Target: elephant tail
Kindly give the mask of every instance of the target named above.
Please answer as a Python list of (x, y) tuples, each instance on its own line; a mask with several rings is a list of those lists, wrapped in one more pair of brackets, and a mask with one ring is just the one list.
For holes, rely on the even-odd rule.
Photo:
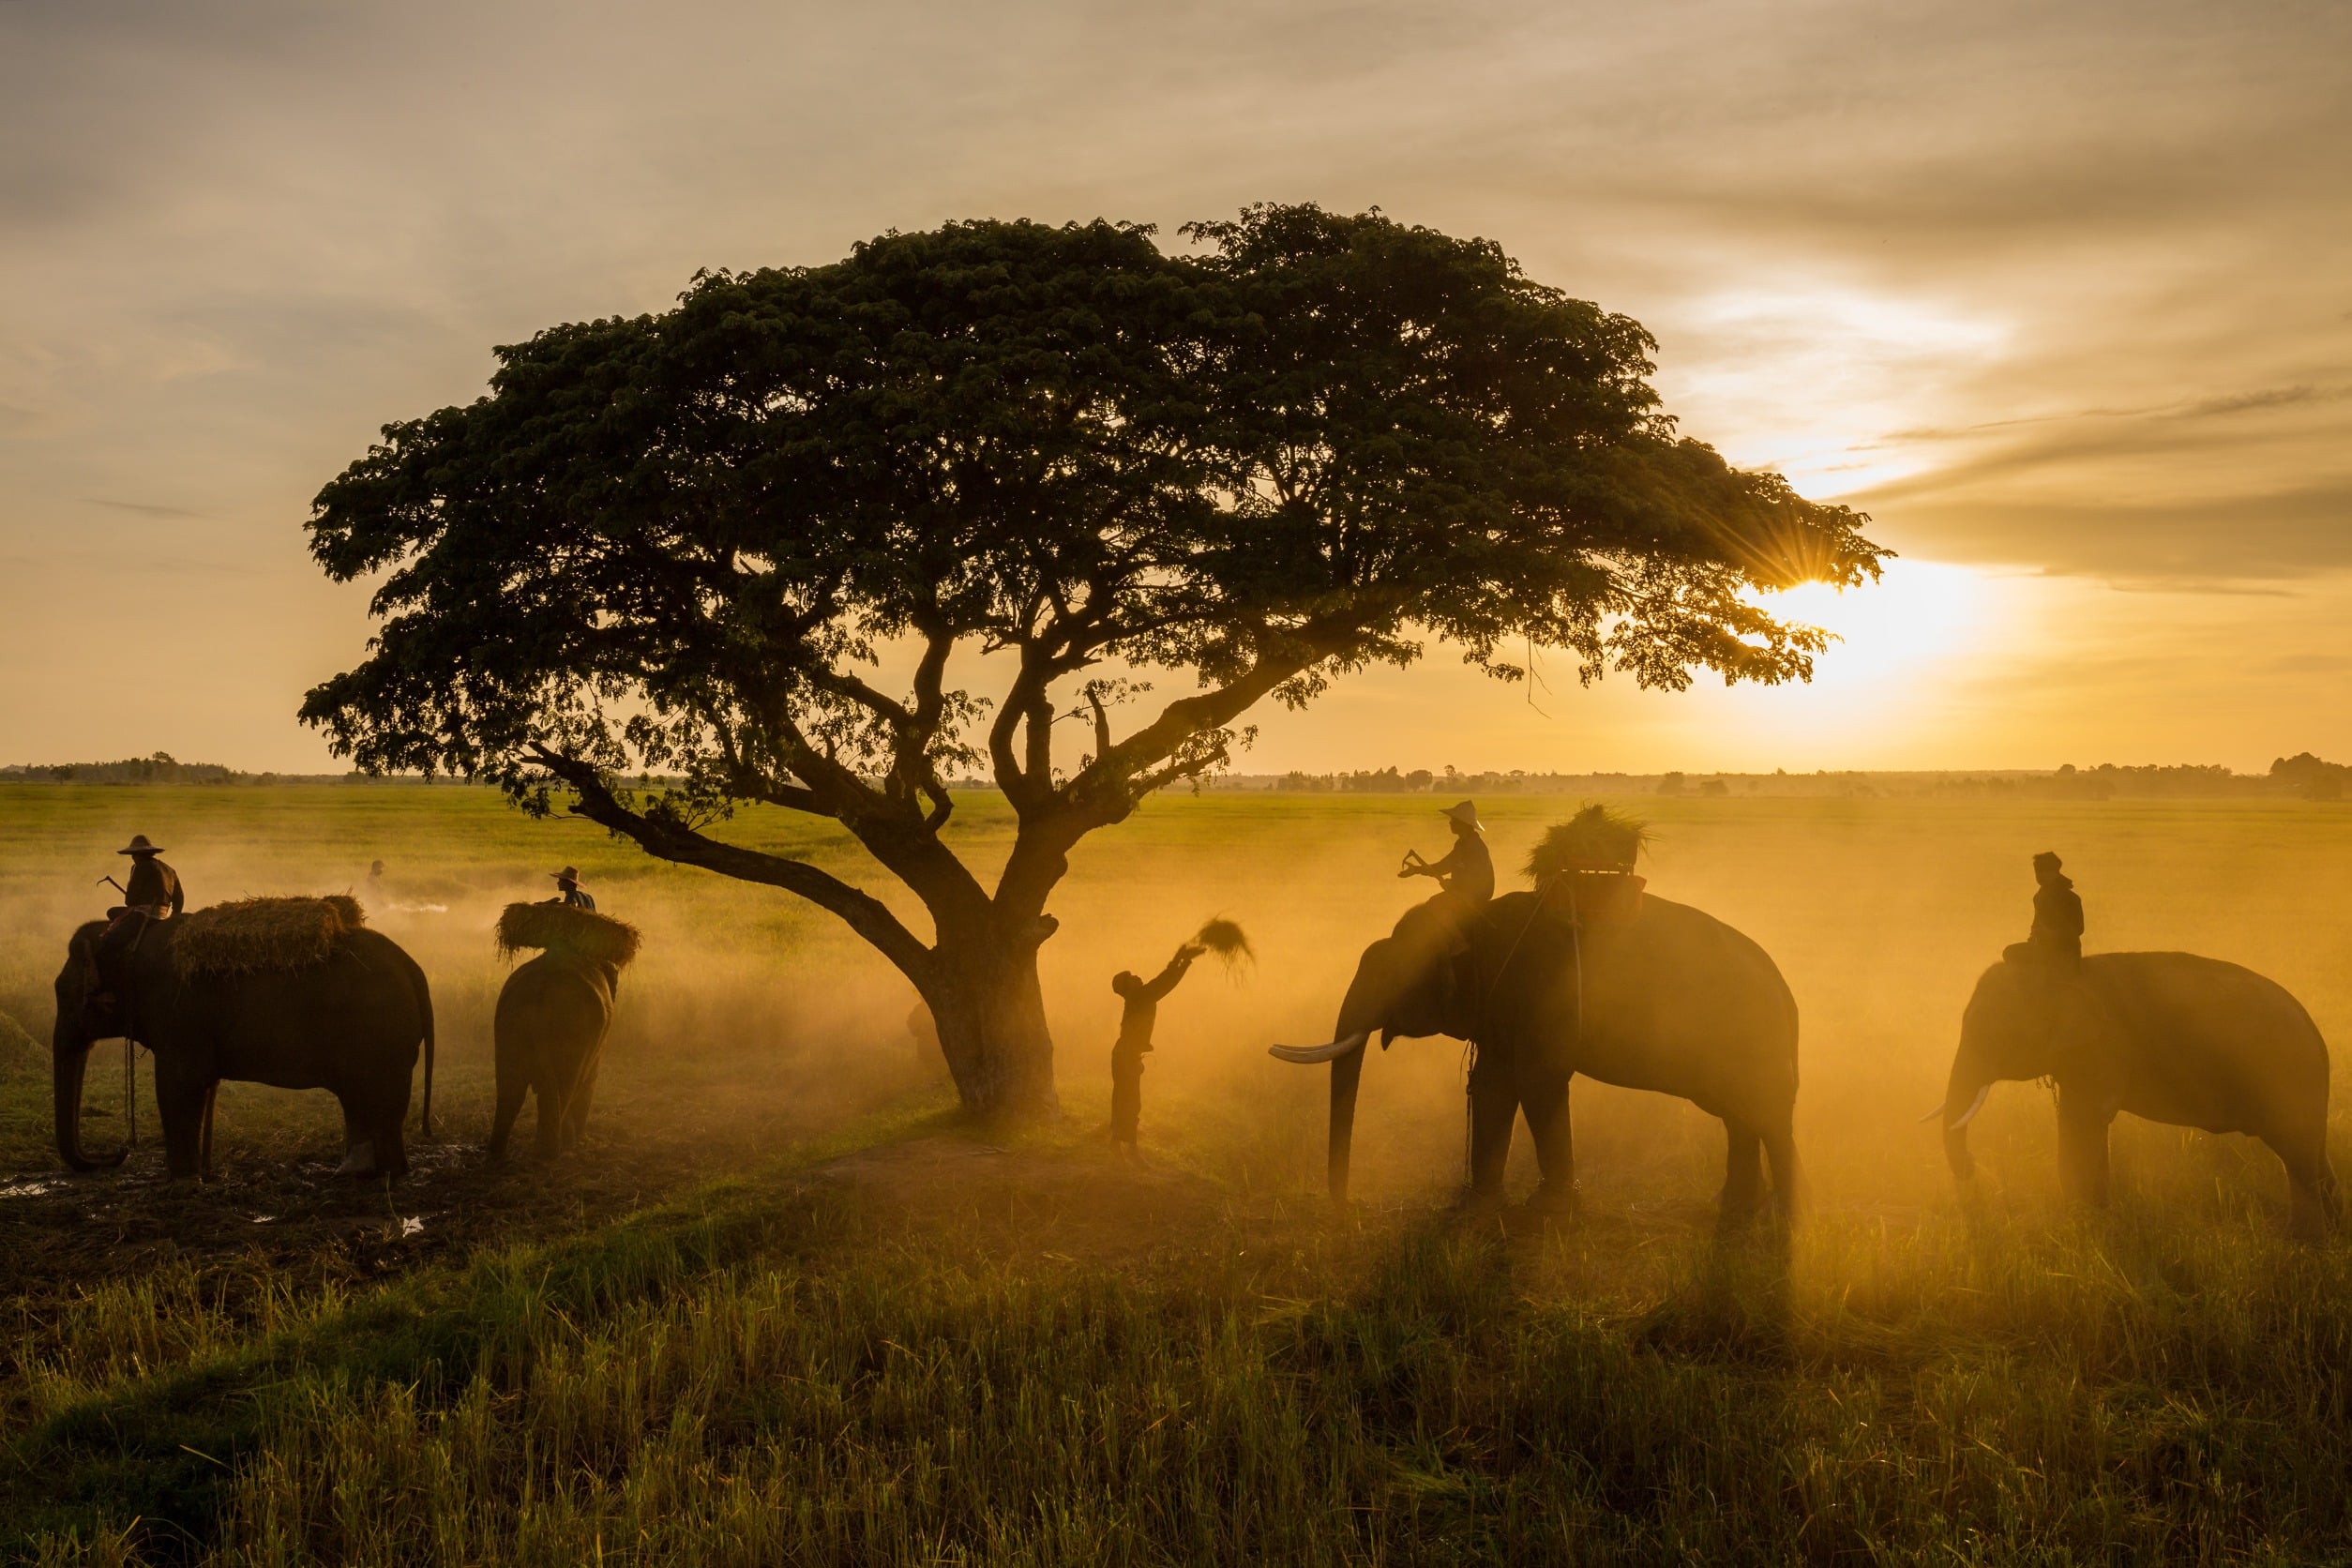
[(433, 1007), (428, 980), (420, 966), (409, 958), (407, 966), (422, 1021), (423, 1082), (420, 1127), (421, 1136), (429, 1139), (433, 1136), (431, 1109), (435, 1057), (436, 1031)]

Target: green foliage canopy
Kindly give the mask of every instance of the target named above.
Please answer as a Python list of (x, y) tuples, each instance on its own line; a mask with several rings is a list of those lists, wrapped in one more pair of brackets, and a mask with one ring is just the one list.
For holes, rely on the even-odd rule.
[[(1647, 383), (1653, 342), (1636, 323), (1530, 280), (1496, 245), (1310, 206), (1266, 206), (1184, 231), (1194, 249), (1167, 254), (1141, 226), (978, 221), (872, 240), (832, 265), (701, 275), (667, 313), (561, 326), (504, 349), (487, 397), (400, 425), (320, 493), (309, 527), (314, 556), (337, 580), (379, 573), (380, 634), (363, 664), (313, 688), (301, 712), (363, 766), (488, 776), (544, 809), (551, 786), (654, 852), (795, 889), (844, 915), (918, 980), (938, 955), (877, 904), (810, 867), (731, 848), (706, 831), (733, 802), (766, 802), (836, 817), (927, 902), (943, 944), (988, 921), (1033, 923), (1078, 837), (1124, 816), (1147, 792), (1222, 765), (1245, 711), (1267, 697), (1296, 705), (1366, 661), (1409, 662), (1433, 634), (1506, 680), (1517, 648), (1571, 650), (1588, 681), (1609, 668), (1669, 687), (1708, 668), (1733, 681), (1803, 678), (1823, 638), (1756, 609), (1751, 587), (1874, 576), (1880, 557), (1847, 509), (1817, 505), (1675, 434)], [(952, 775), (985, 763), (1020, 818), (1019, 840), (996, 888), (985, 889), (939, 845)], [(1156, 672), (1191, 686), (1119, 736), (1112, 716)], [(1074, 759), (1056, 748), (1058, 720), (1076, 716), (1093, 745)], [(971, 654), (996, 654), (994, 691), (959, 683)], [(685, 784), (641, 797), (614, 781), (651, 769)], [(879, 685), (886, 658), (912, 665), (903, 687)]]

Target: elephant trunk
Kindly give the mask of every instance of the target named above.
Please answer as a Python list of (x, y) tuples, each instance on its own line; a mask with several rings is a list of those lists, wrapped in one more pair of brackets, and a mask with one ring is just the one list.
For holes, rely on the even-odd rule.
[(1345, 1206), (1348, 1196), (1353, 1123), (1365, 1053), (1365, 1036), (1358, 1034), (1354, 1048), (1332, 1060), (1331, 1074), (1327, 1170), (1329, 1193), (1334, 1206)]
[(91, 1157), (83, 1148), (80, 1124), (82, 1099), (87, 1063), (94, 1042), (70, 1039), (61, 1020), (54, 1042), (53, 1069), (54, 1117), (57, 1149), (64, 1163), (72, 1170), (84, 1173), (119, 1167), (128, 1156), (127, 1147), (105, 1157)]

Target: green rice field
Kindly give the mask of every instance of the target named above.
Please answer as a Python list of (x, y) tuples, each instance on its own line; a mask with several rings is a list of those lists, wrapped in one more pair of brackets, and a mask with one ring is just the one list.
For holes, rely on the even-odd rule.
[[(0, 1559), (64, 1563), (2324, 1562), (2352, 1560), (2352, 1246), (2290, 1244), (2277, 1160), (2247, 1139), (2119, 1123), (2114, 1207), (2088, 1214), (2058, 1201), (2051, 1097), (2033, 1083), (2000, 1087), (1972, 1130), (1983, 1176), (1964, 1202), (1921, 1115), (1936, 1104), (1973, 979), (2028, 925), (2032, 852), (2059, 850), (2088, 907), (2088, 948), (2182, 948), (2251, 964), (2300, 996), (2339, 1054), (2352, 1038), (2352, 807), (2298, 802), (1749, 797), (1622, 800), (1654, 823), (1650, 887), (1739, 925), (1780, 962), (1804, 1015), (1799, 1134), (1811, 1209), (1792, 1236), (1716, 1234), (1721, 1127), (1684, 1103), (1579, 1083), (1575, 1106), (1582, 1214), (1556, 1229), (1449, 1214), (1462, 1162), (1461, 1047), (1402, 1041), (1367, 1067), (1353, 1210), (1334, 1216), (1322, 1196), (1323, 1077), (1264, 1051), (1324, 1038), (1355, 955), (1427, 886), (1394, 878), (1399, 853), (1444, 846), (1430, 796), (1164, 794), (1077, 852), (1044, 960), (1065, 1114), (1019, 1133), (969, 1127), (907, 1027), (910, 988), (821, 913), (777, 894), (655, 863), (580, 822), (531, 822), (477, 788), (324, 784), (210, 788), (0, 787)], [(248, 894), (362, 891), (371, 859), (387, 863), (369, 916), (430, 973), (442, 1029), (435, 1139), (397, 1184), (339, 1180), (340, 1120), (326, 1095), (224, 1088), (213, 1184), (167, 1187), (146, 1086), (139, 1146), (120, 1173), (68, 1179), (50, 1145), (49, 985), (74, 924), (102, 912), (132, 832), (164, 844), (197, 905)], [(584, 1147), (552, 1164), (486, 1165), (496, 912), (567, 863), (647, 943), (626, 981)], [(1144, 1164), (1115, 1162), (1104, 1142), (1116, 969), (1148, 967), (1215, 913), (1248, 930), (1259, 962), (1230, 976), (1204, 965), (1164, 1004), (1144, 1094)], [(831, 825), (760, 810), (722, 835), (804, 852), (907, 909)], [(1499, 795), (1479, 803), (1508, 871), (1576, 799)], [(93, 1063), (84, 1129), (93, 1147), (123, 1136), (119, 1048)], [(986, 864), (1010, 843), (1000, 802), (958, 796), (957, 847)], [(2339, 1070), (2333, 1157), (2352, 1170)]]

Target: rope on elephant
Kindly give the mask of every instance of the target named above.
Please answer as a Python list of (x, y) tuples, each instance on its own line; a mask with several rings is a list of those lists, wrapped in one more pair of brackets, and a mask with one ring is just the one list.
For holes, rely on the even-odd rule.
[(631, 963), (641, 946), (641, 935), (634, 926), (610, 916), (556, 902), (519, 902), (506, 905), (496, 925), (495, 939), (501, 956), (511, 959), (518, 951), (535, 948), (567, 958), (621, 969)]
[(173, 921), (173, 960), (182, 978), (230, 976), (301, 969), (327, 962), (347, 935), (365, 927), (365, 914), (357, 900), (346, 894), (322, 897), (259, 897), (232, 901), (189, 913)]

